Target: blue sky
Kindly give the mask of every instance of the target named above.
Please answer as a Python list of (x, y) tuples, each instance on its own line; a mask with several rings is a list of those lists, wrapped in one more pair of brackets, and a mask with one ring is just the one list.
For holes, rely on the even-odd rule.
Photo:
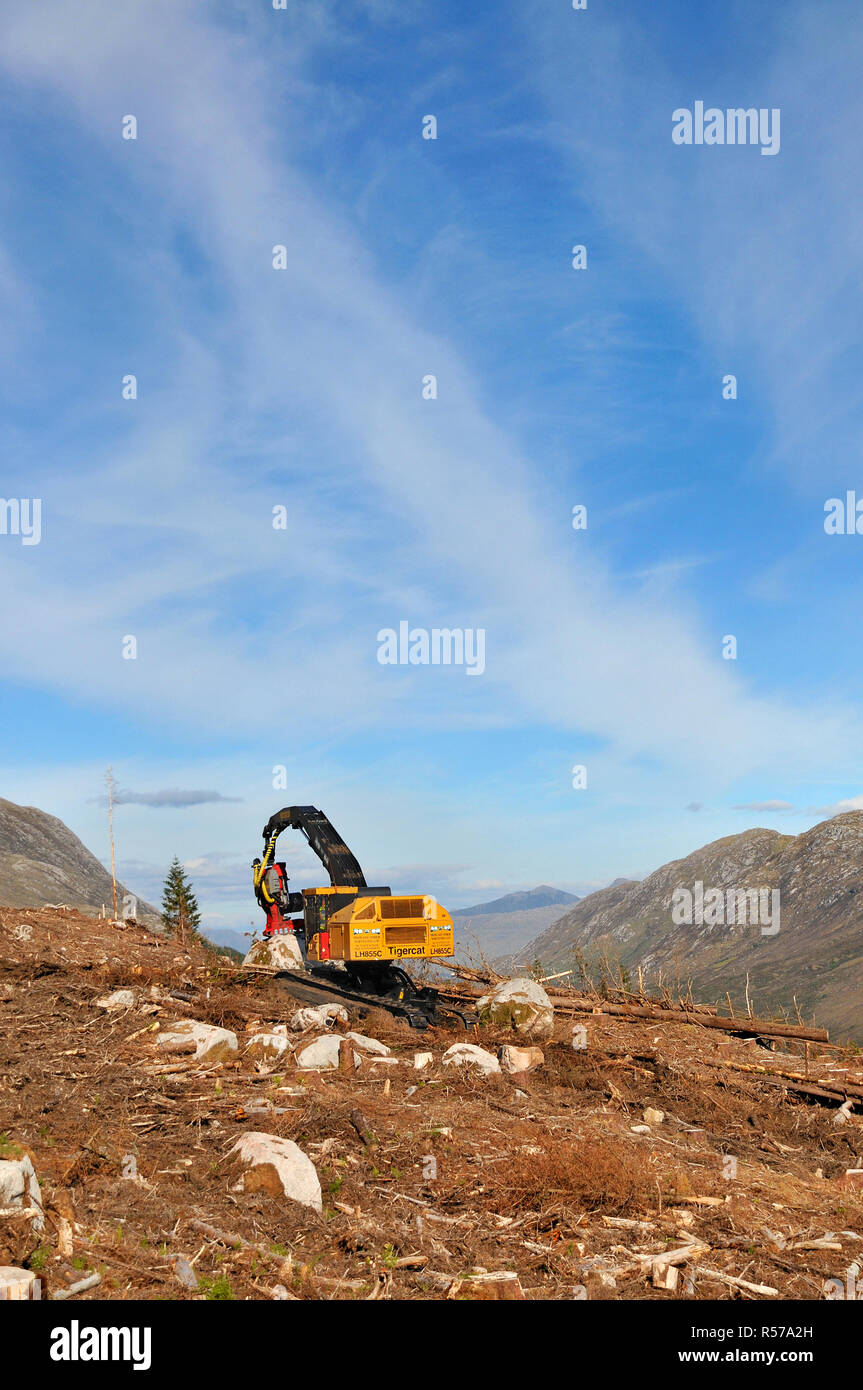
[[(358, 0), (352, 5), (174, 0), (9, 0), (0, 17), (0, 378), (3, 498), (42, 498), (42, 543), (0, 534), (1, 795), (60, 815), (103, 859), (107, 850), (100, 784), (107, 763), (131, 798), (117, 812), (120, 869), (138, 891), (153, 897), (173, 853), (188, 863), (211, 926), (243, 926), (257, 917), (246, 874), (264, 822), (282, 803), (322, 805), (375, 880), (431, 891), (453, 907), (545, 881), (583, 893), (619, 875), (641, 875), (709, 840), (761, 823), (793, 834), (846, 806), (863, 806), (859, 537), (824, 534), (824, 501), (863, 485), (859, 463), (862, 194), (858, 179), (863, 15), (854, 3), (598, 3), (576, 13), (565, 0), (465, 5)], [(405, 619), (415, 626), (486, 629), (486, 671), (379, 665), (376, 633)], [(781, 110), (781, 150), (674, 145), (671, 112), (696, 103)], [(320, 877), (301, 844), (283, 846), (300, 885)], [(571, 788), (572, 765), (587, 766), (587, 790)], [(587, 269), (572, 270), (573, 244), (588, 247)], [(738, 399), (722, 400), (724, 374), (738, 377)], [(589, 507), (586, 531), (569, 524), (577, 503)], [(121, 398), (125, 374), (137, 375), (138, 399)], [(137, 116), (138, 139), (120, 138), (125, 115)], [(727, 633), (738, 638), (738, 660), (721, 659)], [(436, 375), (438, 399), (422, 399), (421, 380)], [(273, 790), (274, 766), (287, 767), (288, 791)], [(438, 139), (421, 138), (425, 115), (436, 115)], [(137, 660), (122, 659), (124, 636), (137, 637)], [(273, 246), (287, 247), (287, 269), (273, 270)], [(287, 529), (273, 530), (273, 507), (287, 508)]]

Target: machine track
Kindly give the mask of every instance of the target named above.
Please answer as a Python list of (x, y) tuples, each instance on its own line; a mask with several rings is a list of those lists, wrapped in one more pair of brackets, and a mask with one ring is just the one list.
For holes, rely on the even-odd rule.
[(392, 987), (382, 992), (362, 987), (345, 972), (323, 966), (312, 969), (280, 972), (276, 977), (291, 996), (304, 1003), (347, 1002), (364, 1009), (381, 1008), (405, 1020), (419, 1032), (433, 1025), (455, 1020), (468, 1029), (473, 1021), (465, 1010), (444, 1002), (434, 989), (419, 989), (404, 972), (399, 970), (393, 979)]

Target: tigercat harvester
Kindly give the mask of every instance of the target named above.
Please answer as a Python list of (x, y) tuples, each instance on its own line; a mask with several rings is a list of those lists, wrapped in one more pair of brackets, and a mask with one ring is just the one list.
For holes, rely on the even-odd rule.
[[(266, 916), (265, 937), (287, 932), (295, 935), (308, 971), (306, 979), (347, 997), (370, 996), (387, 1006), (387, 1000), (419, 1027), (434, 1020), (442, 1013), (436, 990), (418, 988), (398, 962), (442, 959), (454, 955), (452, 916), (429, 894), (393, 895), (389, 887), (368, 886), (360, 864), (323, 813), (312, 805), (283, 808), (271, 817), (263, 831), (264, 856), (253, 861), (255, 895)], [(275, 846), (282, 831), (289, 827), (300, 830), (330, 876), (330, 885), (289, 892), (286, 863), (275, 859)]]

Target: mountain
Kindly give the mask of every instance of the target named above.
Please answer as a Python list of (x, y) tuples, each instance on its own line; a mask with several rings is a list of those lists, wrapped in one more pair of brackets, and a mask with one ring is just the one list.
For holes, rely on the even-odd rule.
[[(764, 829), (754, 829), (713, 842), (682, 859), (664, 865), (641, 882), (623, 881), (588, 896), (519, 951), (513, 963), (523, 968), (539, 957), (548, 973), (571, 966), (579, 950), (595, 968), (603, 956), (625, 968), (632, 977), (640, 964), (647, 980), (655, 981), (660, 973), (668, 985), (692, 982), (694, 995), (702, 1000), (720, 1002), (729, 992), (735, 1008), (744, 1008), (747, 975), (754, 1012), (762, 1015), (783, 1009), (793, 1015), (796, 1007), (838, 1036), (863, 1040), (863, 812), (854, 810), (830, 819), (795, 837)], [(745, 889), (767, 889), (761, 904), (770, 918), (774, 890), (778, 891), (779, 922), (743, 920), (736, 894)], [(693, 893), (691, 925), (674, 921), (672, 896), (677, 888)], [(699, 922), (696, 885), (701, 884), (706, 904)]]
[(511, 893), (488, 903), (472, 907), (453, 910), (451, 916), (456, 917), (502, 914), (544, 907), (579, 902), (576, 895), (545, 885), (530, 890)]
[(579, 901), (578, 896), (543, 885), (531, 890), (512, 893), (487, 903), (470, 908), (459, 909), (452, 912), (455, 929), (456, 958), (461, 961), (480, 960), (480, 952), (488, 959), (508, 956), (522, 947), (526, 941), (550, 927), (572, 905)]
[[(61, 820), (33, 807), (22, 807), (0, 797), (0, 905), (12, 907), (42, 907), (48, 905), (62, 905), (99, 912), (104, 904), (109, 915), (112, 910), (112, 883), (110, 875), (99, 861)], [(138, 913), (140, 922), (154, 927), (161, 921), (158, 909), (138, 898)], [(118, 883), (120, 897), (128, 890)]]

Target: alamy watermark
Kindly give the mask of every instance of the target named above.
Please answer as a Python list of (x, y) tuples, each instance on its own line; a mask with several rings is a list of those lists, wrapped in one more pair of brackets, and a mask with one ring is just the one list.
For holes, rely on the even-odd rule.
[(825, 518), (823, 523), (825, 532), (829, 535), (846, 535), (863, 534), (863, 497), (859, 498), (854, 490), (847, 490), (844, 498), (830, 498), (824, 503)]
[(20, 499), (8, 499), (0, 498), (0, 536), (16, 536), (20, 538), (23, 545), (32, 546), (40, 544), (42, 536), (42, 500), (26, 498)]
[(686, 108), (675, 109), (672, 114), (672, 141), (679, 145), (760, 145), (762, 155), (776, 155), (780, 149), (780, 108), (705, 108), (704, 101), (695, 101), (693, 110)]
[(397, 631), (392, 628), (381, 629), (377, 635), (378, 648), (377, 659), (380, 665), (448, 665), (465, 666), (467, 675), (477, 676), (485, 673), (486, 629), (412, 628), (407, 620), (401, 620)]
[(775, 936), (780, 930), (780, 889), (754, 888), (729, 889), (709, 888), (705, 890), (703, 882), (695, 881), (692, 890), (678, 886), (672, 893), (672, 920), (675, 925), (717, 926), (726, 925), (760, 925), (762, 936)]
[(829, 1301), (845, 1300), (852, 1301), (863, 1301), (863, 1284), (860, 1280), (860, 1265), (855, 1261), (846, 1269), (844, 1281), (837, 1277), (826, 1279), (822, 1287), (825, 1299)]
[(75, 1318), (69, 1326), (57, 1326), (51, 1331), (50, 1359), (55, 1362), (88, 1361), (130, 1362), (134, 1371), (150, 1369), (152, 1362), (152, 1331), (150, 1327), (126, 1326), (100, 1327), (83, 1325)]

